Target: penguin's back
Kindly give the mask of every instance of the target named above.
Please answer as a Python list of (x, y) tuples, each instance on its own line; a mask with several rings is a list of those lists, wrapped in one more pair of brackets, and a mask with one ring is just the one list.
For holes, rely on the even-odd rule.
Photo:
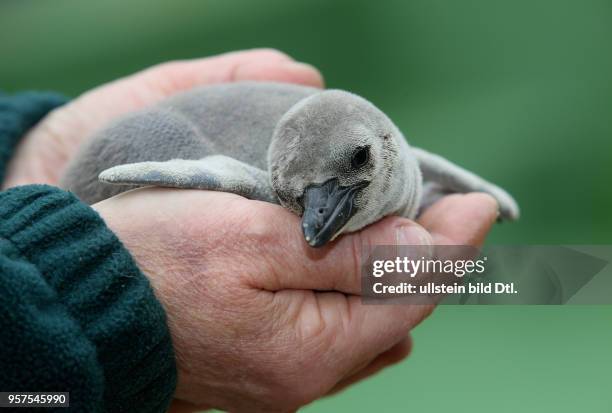
[(98, 181), (98, 174), (108, 168), (122, 164), (152, 161), (166, 161), (172, 159), (199, 159), (206, 156), (219, 154), (229, 156), (267, 171), (267, 151), (274, 130), (279, 120), (295, 103), (320, 90), (297, 85), (269, 82), (238, 82), (199, 87), (176, 95), (152, 107), (124, 116), (93, 135), (83, 146), (69, 165), (60, 183), (63, 188), (70, 190), (86, 202), (93, 203), (133, 188), (125, 185), (109, 185)]
[(207, 146), (206, 151), (229, 156), (260, 168), (267, 170), (267, 152), (274, 129), (280, 119), (294, 104), (308, 96), (318, 92), (318, 89), (298, 85), (268, 82), (239, 82), (201, 87), (166, 100), (161, 107), (182, 116), (196, 127)]

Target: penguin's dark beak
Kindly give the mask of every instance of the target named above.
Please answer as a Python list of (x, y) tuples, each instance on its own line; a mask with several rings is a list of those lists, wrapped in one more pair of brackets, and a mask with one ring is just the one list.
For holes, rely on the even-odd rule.
[(345, 187), (339, 185), (338, 180), (334, 178), (321, 184), (314, 184), (309, 186), (305, 189), (303, 197), (304, 207), (304, 211), (302, 219), (302, 227), (304, 236), (307, 243), (313, 247), (321, 247), (331, 240), (344, 226), (356, 211), (354, 200), (356, 193), (367, 184), (363, 183)]

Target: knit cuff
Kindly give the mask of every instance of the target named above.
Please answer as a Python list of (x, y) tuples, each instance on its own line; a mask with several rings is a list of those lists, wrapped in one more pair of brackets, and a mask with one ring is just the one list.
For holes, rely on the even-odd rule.
[(105, 377), (104, 400), (104, 412), (152, 412), (165, 411), (171, 400), (176, 384), (176, 367), (171, 340), (164, 312), (145, 276), (139, 271), (130, 255), (94, 210), (79, 201), (74, 195), (49, 186), (31, 185), (0, 192), (0, 236), (10, 241), (25, 259), (37, 267), (72, 317), (81, 327), (84, 335), (97, 348), (97, 358)]
[(56, 93), (46, 92), (26, 92), (11, 96), (4, 94), (0, 92), (0, 183), (4, 180), (4, 176), (7, 164), (18, 142), (25, 133), (51, 110), (65, 103), (68, 99)]

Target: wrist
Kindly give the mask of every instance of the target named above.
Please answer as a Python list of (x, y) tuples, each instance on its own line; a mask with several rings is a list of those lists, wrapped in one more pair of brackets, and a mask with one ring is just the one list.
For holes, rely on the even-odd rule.
[(96, 350), (96, 360), (104, 374), (104, 394), (109, 396), (105, 403), (109, 411), (118, 411), (120, 406), (131, 406), (130, 411), (146, 411), (162, 404), (168, 404), (176, 386), (176, 369), (172, 344), (166, 323), (165, 314), (147, 280), (137, 268), (132, 258), (117, 238), (108, 228), (98, 214), (71, 194), (52, 187), (35, 185), (16, 188), (0, 193), (0, 237), (8, 240), (22, 256), (44, 276), (46, 284), (55, 291), (58, 301), (64, 306), (69, 317), (78, 324), (85, 338)]
[(175, 315), (177, 309), (172, 300), (172, 287), (168, 281), (171, 278), (168, 273), (162, 274), (160, 268), (164, 268), (164, 261), (163, 254), (154, 247), (155, 243), (150, 241), (151, 231), (146, 227), (147, 219), (141, 220), (135, 217), (116, 199), (110, 198), (90, 206), (99, 215), (104, 222), (106, 227), (116, 236), (121, 244), (128, 252), (139, 271), (147, 280), (157, 300), (163, 309), (166, 317), (166, 324), (175, 349), (180, 340), (175, 339)]
[[(66, 98), (57, 94), (45, 92), (25, 92), (13, 96), (3, 95), (0, 94), (0, 183), (4, 181), (5, 173), (7, 169), (9, 161), (13, 155), (20, 140), (22, 140), (29, 130), (41, 120), (49, 112), (55, 108), (62, 105), (66, 102)], [(11, 175), (14, 175), (13, 170), (14, 169), (11, 165)], [(4, 187), (9, 187), (5, 183)]]

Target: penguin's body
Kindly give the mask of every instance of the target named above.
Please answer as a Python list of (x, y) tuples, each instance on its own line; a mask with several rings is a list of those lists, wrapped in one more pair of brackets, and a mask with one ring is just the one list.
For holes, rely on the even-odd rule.
[(303, 86), (265, 82), (240, 82), (200, 87), (165, 100), (154, 107), (125, 116), (92, 136), (70, 164), (61, 181), (61, 186), (74, 192), (84, 201), (92, 204), (134, 187), (123, 185), (113, 185), (100, 182), (97, 176), (104, 170), (119, 165), (155, 161), (159, 162), (174, 159), (196, 160), (212, 155), (222, 155), (230, 157), (263, 170), (267, 170), (267, 152), (275, 127), (282, 116), (296, 103), (321, 90)]
[[(355, 231), (389, 214), (396, 214), (413, 218), (422, 204), (446, 193), (480, 191), (490, 193), (498, 200), (502, 218), (518, 219), (518, 208), (512, 198), (500, 188), (436, 155), (409, 146), (401, 132), (383, 113), (366, 100), (347, 92), (268, 82), (242, 82), (202, 87), (174, 96), (151, 108), (126, 116), (95, 134), (72, 161), (60, 185), (74, 192), (86, 202), (93, 203), (138, 186), (151, 185), (219, 190), (280, 204), (303, 217), (302, 224), (306, 241), (313, 246), (323, 245), (341, 233)], [(423, 194), (424, 183), (429, 192)]]

